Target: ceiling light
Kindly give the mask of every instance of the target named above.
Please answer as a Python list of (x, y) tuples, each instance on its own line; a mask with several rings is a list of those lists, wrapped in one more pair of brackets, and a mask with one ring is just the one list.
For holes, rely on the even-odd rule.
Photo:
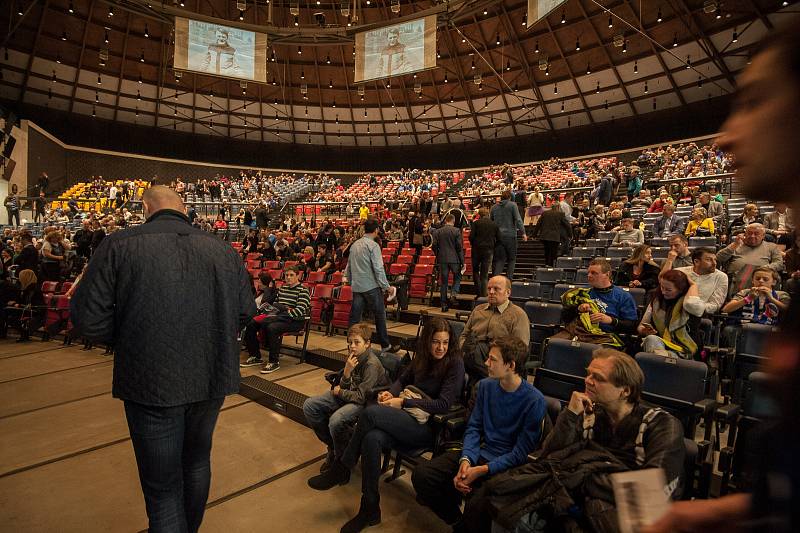
[(329, 80), (329, 88), (333, 88), (333, 85), (332, 80), (333, 79)]
[(608, 28), (613, 28), (613, 18), (610, 14), (609, 16), (608, 21)]
[(181, 8), (182, 7), (185, 7), (185, 2), (184, 0), (180, 0), (179, 4)]
[(336, 108), (336, 102), (335, 97), (332, 102), (332, 107), (335, 108)]
[(113, 6), (109, 6), (108, 13), (108, 17), (113, 17), (114, 15)]
[(93, 106), (92, 111), (92, 117), (96, 117), (96, 110), (95, 106)]
[(590, 63), (587, 62), (586, 73), (587, 75), (591, 74), (591, 70)]
[(305, 78), (304, 74), (304, 70), (301, 69), (300, 80), (301, 78), (301, 80)]
[[(59, 64), (61, 64), (61, 57), (59, 52), (57, 55), (56, 62)], [(8, 52), (6, 48), (5, 55), (5, 61), (9, 61)]]
[(274, 48), (271, 53), (271, 58), (270, 58), (272, 62), (274, 62), (276, 61), (276, 57), (275, 55)]
[(331, 60), (329, 55), (327, 55), (326, 60), (326, 64), (331, 64)]
[(437, 47), (436, 53), (437, 59), (440, 59), (441, 57), (439, 49)]
[(566, 22), (565, 11), (562, 10), (561, 24), (565, 24)]
[(635, 60), (634, 65), (634, 69), (633, 69), (635, 74), (638, 73), (638, 60)]
[(672, 46), (673, 48), (678, 46), (677, 36), (677, 32), (676, 34), (675, 32)]
[(687, 55), (686, 64), (686, 68), (689, 69), (691, 68), (691, 60), (690, 55)]
[(447, 84), (448, 82), (448, 78), (446, 73), (445, 72), (444, 83)]
[(61, 39), (62, 41), (66, 41), (67, 39), (67, 35), (66, 31), (62, 31)]
[(104, 33), (104, 41), (107, 45), (109, 42), (109, 37), (108, 30), (105, 30)]
[(54, 69), (52, 75), (51, 79), (52, 83), (56, 83), (57, 79), (55, 70)]
[(511, 67), (510, 62), (510, 60), (507, 60), (506, 71), (510, 71)]
[(70, 14), (74, 13), (74, 9), (73, 2), (70, 0), (68, 8), (68, 10)]
[(527, 27), (527, 14), (526, 12), (523, 16), (522, 25), (523, 27)]
[(499, 45), (501, 44), (500, 37), (499, 33), (497, 33), (496, 40), (496, 45), (500, 46)]
[(244, 20), (244, 12), (243, 10), (239, 10), (239, 20), (242, 21)]
[(471, 69), (475, 70), (473, 69), (477, 68), (475, 66), (474, 57), (471, 62)]
[(145, 61), (144, 51), (142, 50), (141, 54), (140, 55), (140, 62), (144, 63)]
[(627, 52), (627, 39), (624, 39), (623, 44), (622, 52), (625, 53)]
[(100, 75), (98, 75), (97, 81), (97, 85), (102, 85), (102, 80)]
[(484, 16), (488, 15), (488, 10), (485, 8), (484, 7), (483, 14)]
[(596, 86), (596, 94), (599, 94), (600, 90), (600, 85), (599, 81), (597, 81)]
[(534, 52), (538, 54), (540, 52), (538, 40), (535, 43), (535, 48)]
[(703, 84), (703, 80), (701, 76), (698, 76), (698, 88), (702, 88)]
[(554, 85), (554, 94), (558, 94), (558, 87), (556, 82)]
[(298, 16), (295, 16), (294, 19), (294, 26), (299, 26), (299, 21)]
[(658, 23), (662, 22), (663, 18), (662, 19), (662, 14), (661, 7), (658, 8), (657, 21)]
[(138, 83), (141, 84), (143, 83), (143, 81), (141, 73), (140, 73), (138, 77)]
[(140, 91), (137, 90), (137, 100), (140, 101), (141, 101), (141, 98)]
[(738, 42), (738, 33), (735, 28), (733, 32), (732, 41), (730, 42), (734, 43)]
[(580, 45), (579, 38), (576, 38), (576, 42), (575, 49), (576, 51), (580, 51)]
[(562, 100), (561, 105), (560, 111), (563, 113), (565, 109), (565, 106), (563, 101)]
[(298, 46), (298, 50), (297, 51), (298, 55), (301, 55), (302, 53), (302, 47), (300, 46)]
[(144, 36), (145, 38), (149, 38), (149, 30), (147, 25), (145, 25), (144, 34)]
[(550, 75), (549, 66), (549, 64), (548, 64), (545, 71), (545, 75), (548, 76)]
[(645, 81), (644, 88), (644, 94), (648, 94), (649, 90), (647, 81)]

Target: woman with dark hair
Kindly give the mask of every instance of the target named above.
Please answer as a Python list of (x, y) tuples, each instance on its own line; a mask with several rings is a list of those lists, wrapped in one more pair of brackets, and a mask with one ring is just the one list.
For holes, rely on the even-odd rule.
[(627, 287), (634, 288), (639, 287), (649, 291), (657, 287), (660, 268), (652, 261), (652, 250), (650, 246), (642, 244), (634, 248), (630, 258), (624, 261), (619, 267), (614, 276), (614, 284), (623, 287)]
[(378, 486), (381, 469), (382, 450), (400, 447), (408, 449), (428, 448), (434, 444), (434, 430), (426, 423), (430, 415), (446, 413), (460, 397), (464, 383), (465, 370), (457, 338), (447, 320), (437, 317), (430, 320), (423, 328), (419, 342), (419, 348), (412, 362), (391, 386), (389, 391), (380, 392), (377, 397), (377, 403), (369, 406), (361, 412), (353, 435), (340, 461), (334, 462), (329, 471), (309, 480), (309, 486), (317, 490), (326, 490), (349, 482), (351, 470), (355, 467), (360, 455), (362, 464), (362, 498), (358, 514), (341, 528), (342, 533), (354, 533), (381, 522)]
[(19, 272), (18, 277), (21, 289), (17, 298), (13, 301), (9, 301), (0, 319), (0, 337), (4, 337), (6, 333), (6, 321), (10, 320), (18, 325), (20, 332), (20, 337), (16, 342), (24, 342), (30, 340), (30, 334), (38, 329), (42, 324), (45, 311), (44, 298), (36, 275), (32, 270), (26, 269)]
[(699, 297), (698, 287), (682, 272), (674, 269), (665, 272), (658, 281), (659, 287), (654, 291), (650, 302), (637, 329), (639, 334), (644, 337), (642, 344), (644, 351), (671, 357), (678, 357), (686, 359), (694, 358), (701, 344), (696, 340), (700, 338), (699, 328), (701, 317), (704, 311), (704, 303)]

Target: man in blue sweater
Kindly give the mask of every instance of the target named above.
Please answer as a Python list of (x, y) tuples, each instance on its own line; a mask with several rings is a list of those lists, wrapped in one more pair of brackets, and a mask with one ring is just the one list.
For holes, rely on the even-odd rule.
[[(472, 496), (480, 493), (487, 477), (525, 463), (529, 454), (537, 448), (541, 436), (542, 422), (546, 412), (544, 396), (525, 379), (525, 361), (529, 350), (526, 344), (513, 336), (493, 340), (486, 362), (489, 377), (479, 382), (475, 404), (468, 423), (463, 442), (463, 450), (447, 451), (415, 469), (412, 478), (418, 501), (429, 507), (443, 520), (454, 527), (454, 531), (488, 531), (491, 526), (491, 517), (485, 510), (469, 505), (473, 501), (483, 501)], [(464, 514), (459, 509), (463, 497), (467, 497)]]

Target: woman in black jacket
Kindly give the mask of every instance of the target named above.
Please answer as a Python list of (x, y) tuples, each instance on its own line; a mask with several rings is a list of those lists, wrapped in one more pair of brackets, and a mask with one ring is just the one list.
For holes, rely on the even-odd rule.
[(648, 245), (640, 245), (633, 249), (631, 257), (624, 261), (619, 267), (614, 278), (614, 284), (618, 286), (634, 288), (639, 287), (648, 291), (654, 289), (658, 284), (658, 280), (660, 269), (652, 260), (652, 248)]
[[(434, 432), (426, 422), (427, 416), (446, 413), (460, 398), (464, 383), (465, 369), (457, 339), (446, 319), (434, 318), (425, 325), (420, 338), (419, 349), (410, 365), (391, 386), (389, 391), (380, 392), (377, 397), (378, 404), (369, 405), (360, 413), (355, 431), (340, 461), (335, 461), (330, 469), (308, 481), (309, 486), (317, 490), (326, 490), (349, 482), (350, 472), (356, 465), (360, 455), (362, 466), (362, 494), (360, 511), (340, 530), (345, 533), (356, 533), (368, 526), (380, 523), (379, 493), (378, 489), (381, 472), (381, 456), (384, 449), (403, 448), (430, 448), (434, 443)], [(416, 400), (407, 394), (412, 388), (416, 393)]]
[(32, 270), (26, 269), (19, 272), (20, 290), (18, 299), (9, 301), (0, 317), (0, 336), (4, 337), (6, 333), (6, 327), (7, 321), (13, 321), (19, 325), (20, 337), (16, 342), (24, 342), (30, 340), (30, 334), (38, 329), (42, 324), (45, 311), (45, 304), (43, 295), (39, 286), (36, 274)]

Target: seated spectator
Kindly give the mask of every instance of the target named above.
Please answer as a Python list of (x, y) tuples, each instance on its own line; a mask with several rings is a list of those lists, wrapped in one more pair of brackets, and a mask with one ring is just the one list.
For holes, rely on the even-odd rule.
[(274, 304), (278, 294), (278, 289), (275, 281), (268, 271), (261, 271), (259, 274), (260, 290), (258, 295), (256, 298), (256, 306), (259, 310), (267, 304)]
[(13, 264), (18, 267), (18, 272), (25, 270), (30, 270), (35, 273), (39, 271), (39, 253), (33, 243), (33, 238), (31, 232), (27, 229), (19, 230), (19, 242), (20, 248), (15, 255)]
[(688, 247), (688, 239), (682, 232), (669, 237), (670, 250), (667, 255), (667, 257), (663, 260), (661, 268), (662, 272), (674, 268), (678, 268), (687, 266), (692, 267), (691, 253)]
[(52, 230), (45, 235), (41, 250), (41, 260), (40, 267), (43, 280), (48, 281), (60, 281), (62, 272), (67, 267), (67, 253), (70, 249), (70, 245), (59, 230)]
[(242, 250), (241, 250), (243, 254), (252, 253), (256, 253), (258, 248), (258, 234), (256, 229), (253, 228), (249, 229), (247, 234), (244, 238), (242, 242)]
[(597, 204), (593, 209), (591, 220), (591, 227), (588, 236), (594, 237), (601, 231), (605, 231), (607, 226), (606, 209), (602, 204)]
[(215, 231), (226, 230), (228, 227), (227, 223), (224, 219), (222, 214), (218, 214), (215, 221), (213, 225), (213, 227)]
[(318, 272), (324, 272), (329, 273), (335, 270), (334, 260), (325, 243), (319, 243), (317, 249), (314, 260), (314, 270)]
[[(318, 438), (327, 446), (327, 457), (319, 470), (324, 474), (341, 457), (349, 441), (354, 426), (359, 414), (366, 404), (368, 396), (373, 388), (382, 386), (387, 382), (384, 367), (371, 348), (372, 327), (367, 323), (362, 322), (350, 326), (347, 336), (348, 356), (343, 370), (337, 373), (338, 381), (331, 390), (321, 395), (307, 398), (303, 405), (303, 411), (306, 419)], [(315, 483), (314, 478), (310, 478), (309, 484)]]
[(693, 209), (690, 219), (687, 224), (684, 233), (690, 237), (694, 237), (713, 236), (715, 233), (715, 225), (713, 220), (707, 216), (706, 210), (703, 207)]
[(652, 259), (652, 249), (649, 245), (643, 244), (633, 249), (631, 257), (622, 262), (615, 273), (614, 280), (615, 285), (632, 288), (639, 287), (649, 291), (657, 287), (660, 269)]
[(681, 234), (685, 231), (686, 223), (686, 219), (675, 214), (675, 207), (671, 204), (666, 204), (663, 208), (662, 213), (662, 217), (656, 220), (654, 224), (654, 234), (658, 237), (669, 237), (676, 234)]
[(673, 205), (674, 207), (674, 202), (667, 191), (662, 189), (659, 193), (659, 197), (653, 202), (648, 210), (648, 213), (662, 212), (664, 207), (667, 205)]
[(698, 296), (698, 288), (682, 271), (671, 270), (664, 273), (658, 280), (659, 286), (654, 292), (650, 302), (637, 329), (638, 333), (643, 336), (642, 347), (643, 351), (671, 357), (691, 359), (696, 356), (701, 345), (700, 318), (704, 314), (705, 306)]
[(503, 276), (495, 276), (489, 279), (487, 287), (487, 303), (477, 305), (470, 314), (459, 340), (460, 347), (464, 355), (464, 364), (470, 375), (479, 379), (487, 376), (488, 373), (484, 362), (488, 356), (490, 344), (494, 340), (506, 337), (516, 337), (526, 344), (530, 343), (530, 324), (528, 316), (523, 309), (510, 301), (511, 289), (511, 281)]
[(635, 329), (638, 317), (635, 301), (630, 293), (611, 283), (611, 264), (603, 258), (595, 258), (590, 262), (587, 275), (590, 288), (578, 288), (567, 291), (562, 296), (564, 330), (556, 334), (555, 337), (573, 339), (585, 342), (620, 347), (624, 344), (617, 334), (631, 332)]
[(638, 196), (634, 198), (631, 202), (631, 206), (634, 207), (649, 209), (653, 201), (650, 197), (650, 191), (646, 189), (641, 189)]
[(663, 492), (676, 499), (682, 492), (685, 452), (682, 427), (679, 421), (661, 409), (642, 405), (640, 396), (645, 378), (636, 361), (625, 353), (609, 349), (598, 349), (594, 353), (585, 378), (585, 392), (573, 392), (567, 408), (562, 410), (552, 430), (546, 438), (539, 459), (497, 475), (487, 483), (486, 498), (493, 509), (500, 527), (518, 531), (618, 531), (614, 496), (609, 475), (615, 472), (654, 468), (664, 469), (666, 481)]
[(630, 218), (625, 218), (621, 220), (621, 227), (613, 239), (611, 245), (615, 246), (632, 247), (644, 244), (645, 239), (642, 230), (634, 227), (634, 221)]
[(263, 331), (268, 347), (269, 361), (261, 370), (262, 375), (272, 373), (280, 369), (280, 351), (282, 343), (282, 337), (284, 333), (301, 331), (309, 314), (310, 306), (310, 297), (308, 289), (300, 283), (298, 266), (291, 266), (284, 269), (284, 284), (278, 291), (274, 304), (268, 307), (262, 305), (261, 311), (245, 329), (244, 340), (249, 356), (241, 366), (254, 366), (262, 364), (258, 334), (259, 330)]
[[(716, 255), (712, 248), (699, 247), (691, 252), (692, 266), (675, 268), (687, 275), (691, 282), (698, 286), (698, 295), (705, 307), (704, 313), (711, 314), (718, 312), (725, 300), (728, 289), (728, 278), (726, 274), (716, 268), (717, 264)], [(666, 263), (662, 271), (662, 276), (668, 271)]]
[(734, 314), (744, 322), (771, 325), (778, 324), (784, 313), (788, 310), (791, 298), (787, 292), (777, 290), (773, 288), (779, 280), (778, 274), (769, 267), (759, 267), (753, 271), (750, 289), (743, 289), (737, 292), (732, 298), (721, 310), (725, 313)]
[(711, 199), (711, 195), (707, 192), (703, 192), (699, 194), (698, 202), (695, 206), (695, 209), (703, 207), (707, 214), (708, 218), (711, 218), (716, 225), (721, 225), (724, 219), (725, 213), (723, 204), (718, 201)]
[(682, 186), (677, 204), (678, 205), (691, 205), (694, 201), (694, 197), (692, 194), (691, 189), (687, 186)]
[[(486, 480), (511, 468), (523, 465), (539, 444), (546, 407), (543, 395), (528, 382), (525, 364), (529, 350), (527, 345), (518, 339), (509, 337), (493, 341), (486, 361), (489, 377), (478, 382), (476, 400), (464, 435), (462, 449), (449, 450), (416, 467), (412, 476), (412, 482), (417, 495), (417, 501), (431, 508), (437, 516), (457, 531), (489, 531), (491, 527), (491, 515), (483, 510), (474, 508), (470, 502), (481, 500), (479, 496), (484, 490)], [(466, 501), (463, 515), (459, 507), (465, 497)]]
[(758, 206), (752, 203), (745, 204), (745, 206), (742, 214), (731, 221), (728, 228), (727, 237), (727, 242), (731, 242), (731, 238), (743, 232), (747, 226), (753, 223), (762, 223), (762, 217), (760, 216)]
[(795, 229), (793, 218), (792, 210), (788, 208), (786, 204), (782, 203), (775, 204), (775, 210), (765, 216), (763, 221), (765, 228), (767, 240), (783, 246), (791, 246), (794, 240), (792, 236)]
[(722, 204), (725, 204), (725, 199), (723, 195), (720, 191), (717, 183), (711, 181), (707, 183), (708, 187), (708, 192), (710, 196), (711, 200), (716, 201)]
[(14, 323), (19, 329), (21, 335), (16, 342), (25, 342), (30, 340), (30, 335), (41, 327), (45, 313), (45, 307), (44, 298), (36, 274), (31, 270), (25, 269), (18, 272), (20, 290), (0, 310), (0, 338), (6, 338), (8, 322)]
[(744, 233), (739, 235), (727, 246), (718, 251), (716, 256), (718, 263), (726, 265), (726, 271), (733, 279), (728, 291), (731, 295), (745, 288), (749, 288), (753, 270), (758, 267), (767, 266), (778, 272), (782, 272), (784, 268), (782, 256), (776, 245), (765, 241), (765, 230), (762, 224), (752, 224), (746, 228)]
[(447, 320), (437, 317), (432, 319), (423, 327), (417, 352), (411, 363), (391, 386), (390, 390), (378, 393), (377, 404), (370, 405), (360, 412), (355, 431), (339, 461), (335, 461), (331, 467), (310, 486), (317, 490), (326, 490), (349, 482), (351, 470), (355, 467), (360, 455), (362, 468), (362, 496), (358, 514), (341, 528), (341, 533), (356, 533), (369, 526), (379, 524), (381, 520), (379, 485), (381, 470), (381, 458), (384, 450), (398, 447), (409, 448), (433, 447), (434, 431), (426, 421), (432, 415), (447, 413), (450, 407), (459, 400), (464, 384), (464, 367), (457, 341)]

